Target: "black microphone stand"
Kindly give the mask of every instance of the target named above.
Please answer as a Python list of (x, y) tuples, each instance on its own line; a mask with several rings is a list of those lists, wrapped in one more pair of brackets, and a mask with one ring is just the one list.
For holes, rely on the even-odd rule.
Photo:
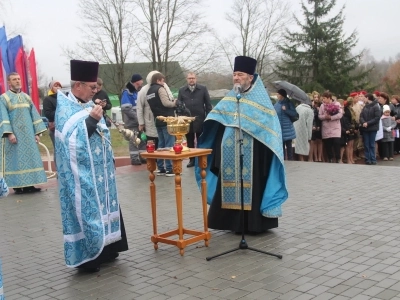
[(240, 184), (241, 212), (240, 211), (241, 216), (242, 234), (241, 240), (238, 247), (221, 253), (210, 257), (206, 257), (206, 260), (209, 261), (220, 256), (240, 250), (244, 250), (248, 249), (257, 252), (277, 257), (277, 258), (282, 259), (282, 255), (272, 253), (264, 251), (251, 247), (249, 247), (246, 241), (245, 236), (244, 208), (244, 193), (243, 170), (243, 159), (244, 155), (243, 150), (243, 134), (241, 125), (240, 108), (240, 103), (241, 95), (240, 89), (236, 96), (237, 100), (237, 115), (238, 119), (239, 139), (238, 141), (239, 145), (239, 149), (240, 161), (239, 159), (240, 167), (239, 165)]

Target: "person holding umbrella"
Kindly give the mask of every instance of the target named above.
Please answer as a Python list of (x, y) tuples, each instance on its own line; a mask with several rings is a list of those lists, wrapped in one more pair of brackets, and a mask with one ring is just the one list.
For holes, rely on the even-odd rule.
[(293, 160), (292, 140), (296, 138), (296, 134), (291, 118), (298, 116), (295, 108), (293, 104), (287, 97), (287, 92), (283, 89), (279, 89), (277, 97), (279, 101), (275, 103), (274, 107), (276, 111), (281, 126), (283, 145), (283, 151), (285, 155), (285, 147), (286, 149), (286, 154), (287, 160)]

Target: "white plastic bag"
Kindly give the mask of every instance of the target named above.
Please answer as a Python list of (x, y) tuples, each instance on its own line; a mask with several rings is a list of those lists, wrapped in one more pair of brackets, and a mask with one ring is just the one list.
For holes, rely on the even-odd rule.
[(383, 131), (382, 120), (380, 120), (379, 123), (379, 130), (377, 132), (376, 136), (375, 141), (377, 141), (383, 138)]

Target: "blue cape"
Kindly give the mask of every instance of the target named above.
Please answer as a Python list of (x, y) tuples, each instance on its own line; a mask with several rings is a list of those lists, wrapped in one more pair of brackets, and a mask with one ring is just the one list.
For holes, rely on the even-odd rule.
[[(281, 206), (288, 197), (284, 164), (282, 139), (280, 123), (267, 92), (262, 81), (259, 76), (255, 73), (255, 79), (251, 89), (241, 95), (240, 104), (240, 113), (242, 130), (253, 138), (261, 142), (273, 152), (273, 156), (267, 183), (262, 198), (260, 210), (261, 214), (266, 217), (278, 217), (282, 215)], [(214, 149), (222, 145), (215, 145), (215, 137), (220, 123), (226, 127), (231, 127), (238, 128), (239, 122), (237, 115), (237, 100), (235, 92), (232, 89), (215, 107), (208, 115), (203, 126), (203, 132), (198, 141), (198, 148), (209, 148)], [(213, 198), (217, 187), (218, 176), (214, 174), (210, 171), (210, 166), (214, 158), (213, 152), (208, 158), (206, 181), (207, 181), (207, 198), (208, 204), (211, 204)], [(200, 189), (201, 183), (200, 169), (196, 162), (196, 179)]]
[(55, 123), (55, 140), (60, 200), (64, 239), (64, 255), (67, 266), (75, 267), (98, 257), (105, 246), (121, 239), (119, 206), (115, 178), (115, 170), (113, 160), (113, 153), (110, 141), (109, 131), (102, 117), (97, 126), (97, 131), (89, 137), (85, 121), (93, 107), (93, 102), (85, 103), (79, 103), (71, 93), (67, 96), (58, 91), (57, 98), (57, 105)]

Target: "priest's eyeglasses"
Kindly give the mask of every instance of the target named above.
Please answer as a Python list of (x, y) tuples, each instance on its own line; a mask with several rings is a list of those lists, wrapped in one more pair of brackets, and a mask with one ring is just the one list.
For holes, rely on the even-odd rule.
[(86, 82), (82, 82), (82, 80), (80, 83), (87, 86), (93, 91), (97, 90), (98, 89), (97, 85), (90, 86), (90, 84), (89, 86)]

